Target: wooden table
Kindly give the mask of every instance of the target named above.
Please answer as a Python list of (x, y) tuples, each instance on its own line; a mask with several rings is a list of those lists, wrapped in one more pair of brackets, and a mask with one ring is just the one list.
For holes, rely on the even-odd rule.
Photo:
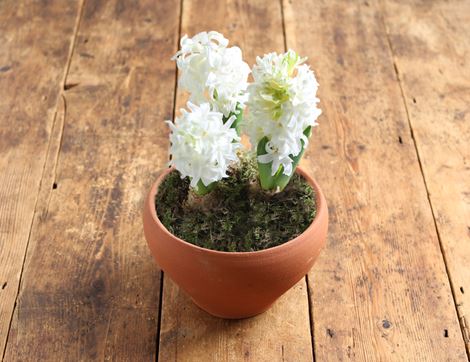
[[(136, 1), (53, 0), (41, 2), (4, 0), (0, 4), (0, 355), (4, 361), (76, 361), (80, 360), (173, 361), (343, 361), (467, 361), (470, 345), (470, 1), (319, 1), (297, 0), (271, 1), (226, 0)], [(176, 52), (180, 35), (216, 29), (242, 48), (250, 65), (257, 55), (291, 48), (308, 57), (318, 76), (322, 113), (304, 162), (322, 186), (329, 202), (330, 228), (327, 247), (310, 273), (264, 314), (247, 320), (229, 321), (214, 318), (199, 310), (154, 264), (143, 237), (141, 215), (143, 196), (167, 160), (168, 130), (165, 123), (186, 100), (176, 87), (176, 69), (170, 57)]]

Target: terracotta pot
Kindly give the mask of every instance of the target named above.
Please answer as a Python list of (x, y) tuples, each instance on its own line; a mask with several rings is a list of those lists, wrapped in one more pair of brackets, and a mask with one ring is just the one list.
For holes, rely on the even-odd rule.
[(155, 210), (155, 197), (159, 185), (171, 169), (163, 171), (151, 189), (145, 202), (143, 218), (145, 236), (151, 251), (157, 263), (172, 280), (193, 299), (198, 306), (212, 315), (224, 318), (246, 318), (262, 313), (270, 307), (272, 303), (293, 286), (309, 271), (325, 243), (328, 224), (328, 213), (326, 201), (322, 192), (317, 183), (299, 166), (296, 171), (307, 179), (317, 193), (317, 214), (311, 225), (299, 236), (281, 245), (260, 251), (250, 252), (223, 252), (206, 249), (189, 243), (171, 234), (159, 220)]

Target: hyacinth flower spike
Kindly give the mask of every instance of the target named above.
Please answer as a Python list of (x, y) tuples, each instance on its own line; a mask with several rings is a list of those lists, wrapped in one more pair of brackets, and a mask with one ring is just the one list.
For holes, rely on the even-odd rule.
[(228, 48), (228, 40), (220, 33), (213, 31), (209, 32), (202, 32), (191, 38), (185, 35), (180, 42), (180, 49), (172, 59), (176, 61), (180, 76), (179, 81), (180, 88), (189, 92), (191, 102), (195, 104), (208, 103), (213, 111), (222, 112), (224, 123), (235, 116), (232, 126), (240, 134), (240, 125), (243, 115), (243, 111), (247, 96), (246, 92), (250, 70), (248, 64), (243, 61), (241, 48), (234, 46)]
[(222, 113), (211, 110), (210, 103), (203, 103), (199, 106), (188, 102), (186, 107), (190, 110), (181, 109), (181, 116), (176, 118), (174, 123), (167, 121), (171, 129), (170, 140), (170, 148), (171, 160), (169, 164), (179, 171), (182, 177), (190, 177), (190, 185), (196, 194), (201, 196), (211, 191), (216, 182), (226, 177), (229, 166), (238, 161), (237, 150), (241, 147), (240, 138), (232, 126), (237, 117), (232, 116), (224, 122)]
[(247, 103), (251, 111), (244, 127), (256, 149), (260, 182), (262, 188), (266, 190), (282, 191), (290, 180), (307, 146), (313, 127), (317, 125), (316, 120), (322, 111), (316, 107), (319, 101), (316, 96), (318, 84), (313, 73), (307, 65), (302, 63), (307, 59), (299, 57), (294, 51), (290, 50), (284, 54), (270, 53), (261, 58), (257, 56), (257, 61), (252, 71), (254, 82), (248, 86), (249, 99)]

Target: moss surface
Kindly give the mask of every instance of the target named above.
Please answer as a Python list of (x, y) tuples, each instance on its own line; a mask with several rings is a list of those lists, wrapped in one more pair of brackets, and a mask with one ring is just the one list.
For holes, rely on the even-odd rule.
[(292, 239), (299, 235), (310, 225), (316, 214), (316, 203), (314, 191), (302, 176), (295, 174), (286, 188), (281, 193), (267, 193), (258, 186), (256, 166), (251, 159), (243, 158), (239, 166), (229, 171), (229, 177), (218, 182), (213, 191), (202, 197), (197, 196), (190, 190), (188, 178), (181, 179), (179, 172), (173, 170), (160, 185), (156, 198), (157, 216), (171, 233), (188, 242), (205, 248), (222, 251), (256, 251), (279, 245)]

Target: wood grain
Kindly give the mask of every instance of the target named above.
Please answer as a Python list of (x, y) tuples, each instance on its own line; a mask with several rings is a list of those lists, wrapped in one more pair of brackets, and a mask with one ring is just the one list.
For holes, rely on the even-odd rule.
[(165, 277), (162, 308), (163, 316), (161, 330), (160, 350), (159, 361), (266, 361), (312, 361), (312, 350), (310, 340), (307, 297), (305, 280), (303, 279), (288, 292), (281, 297), (267, 312), (252, 318), (240, 320), (226, 320), (214, 317), (199, 309), (169, 278)]
[(167, 160), (167, 131), (162, 119), (172, 118), (175, 68), (168, 58), (176, 51), (180, 7), (170, 2), (139, 1), (131, 4), (116, 0), (86, 2), (57, 121), (64, 129), (56, 131), (45, 180), (52, 175), (52, 179), (41, 187), (41, 201), (33, 227), (17, 308), (14, 315), (5, 357), (5, 361), (50, 360), (155, 360), (160, 286), (160, 272), (153, 262), (143, 238), (141, 212), (144, 195)]
[(23, 264), (50, 138), (58, 96), (61, 90), (65, 68), (68, 62), (69, 50), (73, 37), (75, 20), (78, 12), (78, 1), (51, 1), (46, 4), (30, 1), (24, 1), (19, 4), (14, 1), (1, 1), (0, 7), (0, 151), (0, 353), (2, 357), (18, 290)]
[(382, 5), (384, 17), (411, 124), (437, 226), (451, 281), (468, 354), (470, 359), (470, 141), (470, 20), (470, 1), (460, 1), (449, 3), (433, 2), (425, 7), (416, 2), (403, 3), (391, 1)]
[[(159, 356), (161, 361), (238, 361), (242, 360), (253, 361), (312, 361), (312, 349), (309, 322), (307, 293), (304, 279), (289, 291), (267, 312), (257, 317), (245, 320), (229, 321), (214, 318), (198, 308), (173, 284), (169, 278), (165, 277), (164, 282)], [(245, 60), (252, 66), (256, 56), (272, 51), (282, 52), (284, 48), (280, 2), (250, 1), (228, 1), (212, 2), (191, 0), (183, 2), (182, 33), (191, 36), (201, 31), (215, 30), (224, 34), (232, 43), (242, 47)], [(182, 107), (186, 100), (185, 94), (178, 92), (177, 106)]]
[[(357, 360), (362, 361), (466, 361), (470, 353), (470, 263), (469, 138), (470, 70), (468, 59), (470, 44), (470, 2), (464, 1), (442, 2), (380, 0), (348, 2), (295, 0), (271, 1), (228, 0), (213, 2), (198, 0), (85, 1), (78, 1), (5, 1), (0, 1), (0, 265), (0, 353), (6, 361), (114, 360), (251, 361)], [(204, 30), (218, 30), (241, 48), (250, 65), (262, 53), (284, 50), (284, 43), (308, 57), (319, 78), (322, 114), (303, 165), (310, 168), (323, 188), (330, 205), (330, 243), (309, 275), (279, 300), (268, 312), (248, 320), (228, 321), (214, 318), (199, 309), (165, 276), (161, 295), (161, 273), (152, 261), (143, 237), (140, 212), (145, 193), (167, 160), (168, 132), (162, 121), (173, 117), (175, 66), (169, 59), (177, 48), (181, 13), (181, 32), (191, 35)], [(187, 96), (178, 90), (176, 97), (177, 108), (183, 107)], [(310, 317), (312, 322), (315, 357), (312, 352)], [(283, 16), (287, 38), (283, 37)], [(161, 330), (158, 322), (161, 307)]]
[(305, 1), (284, 1), (287, 45), (307, 56), (319, 75), (321, 105), (324, 115), (319, 119), (320, 126), (313, 134), (307, 162), (325, 192), (330, 208), (329, 245), (309, 275), (312, 298), (316, 358), (320, 360), (401, 361), (466, 361), (466, 354), (450, 287), (409, 126), (383, 22), (377, 4), (370, 2), (321, 1), (315, 4)]

